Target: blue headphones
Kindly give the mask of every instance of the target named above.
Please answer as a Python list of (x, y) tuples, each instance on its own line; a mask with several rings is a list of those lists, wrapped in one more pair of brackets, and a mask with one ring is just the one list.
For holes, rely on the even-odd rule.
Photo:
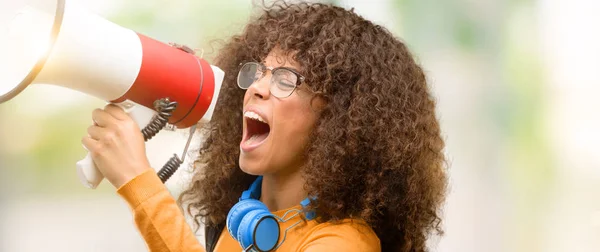
[[(239, 242), (242, 247), (246, 251), (251, 248), (261, 252), (266, 251), (270, 251), (278, 247), (278, 242), (280, 234), (280, 229), (279, 222), (285, 222), (280, 218), (272, 214), (264, 204), (259, 201), (261, 193), (262, 176), (259, 176), (251, 185), (249, 189), (243, 192), (238, 202), (231, 209), (228, 214), (226, 222), (226, 226), (229, 233), (233, 238)], [(312, 220), (315, 216), (315, 212), (308, 212), (305, 216), (307, 220)], [(310, 199), (306, 198), (301, 203), (302, 207), (306, 207), (310, 203)]]

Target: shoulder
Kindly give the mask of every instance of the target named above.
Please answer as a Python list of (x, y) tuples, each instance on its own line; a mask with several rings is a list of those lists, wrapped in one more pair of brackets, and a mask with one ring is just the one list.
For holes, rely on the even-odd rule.
[(379, 239), (371, 227), (368, 226), (363, 220), (346, 219), (336, 223), (327, 222), (318, 224), (312, 229), (300, 251), (305, 252), (336, 251), (334, 250), (352, 252), (356, 251), (365, 252), (377, 252), (381, 251)]

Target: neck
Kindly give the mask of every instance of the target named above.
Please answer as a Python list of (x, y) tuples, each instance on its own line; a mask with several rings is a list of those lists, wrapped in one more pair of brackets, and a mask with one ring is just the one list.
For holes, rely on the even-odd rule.
[(260, 200), (267, 206), (269, 210), (273, 212), (293, 207), (299, 204), (307, 195), (303, 188), (304, 184), (304, 181), (299, 170), (292, 173), (283, 175), (273, 174), (265, 174), (263, 178), (261, 190), (262, 191)]

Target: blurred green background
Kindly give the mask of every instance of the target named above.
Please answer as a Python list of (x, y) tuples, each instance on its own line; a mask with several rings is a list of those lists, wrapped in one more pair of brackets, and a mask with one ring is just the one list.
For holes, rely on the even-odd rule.
[[(430, 239), (431, 251), (600, 251), (600, 112), (599, 86), (600, 50), (600, 2), (592, 0), (559, 1), (555, 0), (389, 0), (371, 1), (347, 0), (330, 2), (348, 8), (389, 29), (410, 47), (427, 72), (433, 92), (437, 98), (439, 115), (446, 141), (451, 185), (444, 213), (445, 236)], [(63, 88), (40, 85), (29, 89), (0, 108), (0, 251), (147, 251), (135, 228), (129, 210), (106, 181), (95, 191), (84, 188), (76, 178), (75, 163), (85, 155), (80, 140), (91, 121), (91, 110), (105, 105), (103, 101)], [(208, 60), (214, 57), (222, 40), (240, 31), (247, 20), (260, 10), (249, 0), (127, 0), (70, 0), (120, 25), (165, 42), (176, 42), (198, 48)], [(180, 153), (184, 139), (181, 132), (165, 132), (148, 144), (148, 151), (157, 167), (175, 152)], [(179, 194), (190, 172), (184, 168), (167, 184), (174, 194)]]

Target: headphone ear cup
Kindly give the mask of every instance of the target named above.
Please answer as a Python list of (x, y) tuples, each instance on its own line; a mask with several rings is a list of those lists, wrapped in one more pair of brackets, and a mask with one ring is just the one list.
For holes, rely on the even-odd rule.
[(275, 248), (279, 240), (280, 228), (277, 219), (268, 210), (260, 209), (250, 211), (250, 212), (245, 215), (240, 223), (237, 235), (238, 242), (245, 248), (253, 244), (255, 249), (259, 251), (270, 251)]
[(267, 207), (261, 202), (257, 200), (253, 199), (247, 199), (239, 202), (234, 205), (230, 210), (227, 217), (226, 222), (226, 226), (229, 233), (233, 238), (239, 241), (237, 238), (238, 231), (241, 222), (245, 215), (247, 215), (250, 211), (255, 210), (263, 210), (269, 212)]

